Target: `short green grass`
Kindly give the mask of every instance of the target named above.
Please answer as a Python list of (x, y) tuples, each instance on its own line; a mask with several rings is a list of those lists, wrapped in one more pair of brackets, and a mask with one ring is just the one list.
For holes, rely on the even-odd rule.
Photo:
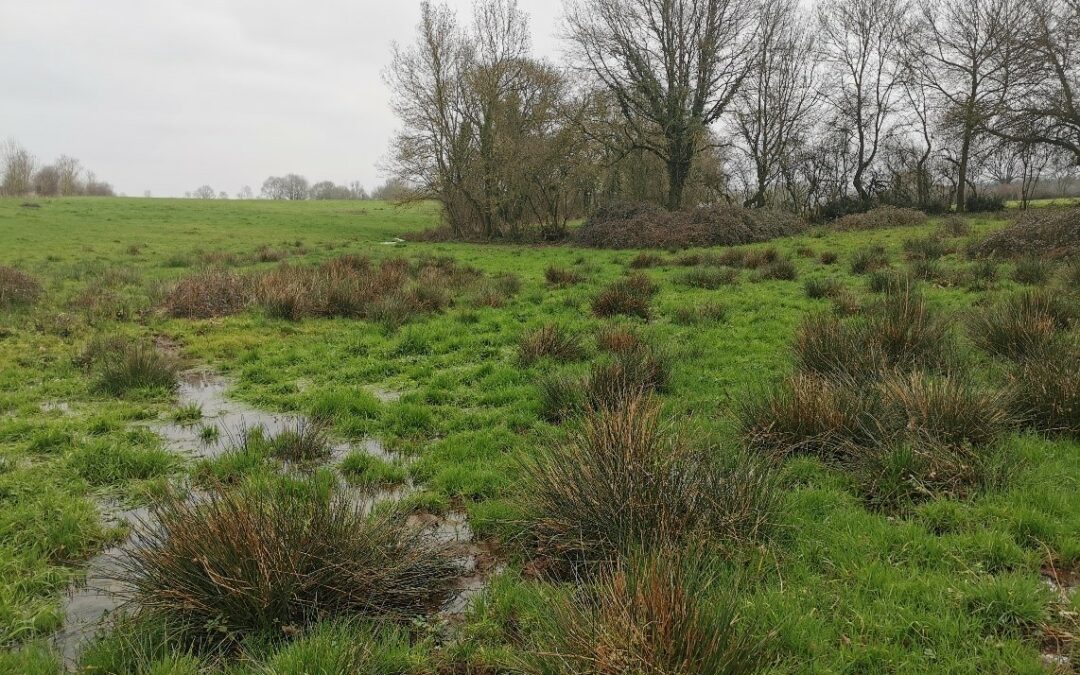
[[(252, 645), (249, 658), (236, 662), (206, 661), (169, 642), (162, 626), (115, 632), (86, 653), (86, 664), (153, 672), (314, 672), (347, 663), (376, 672), (426, 672), (507, 667), (534, 636), (552, 597), (568, 589), (531, 579), (513, 544), (521, 533), (517, 496), (519, 459), (563, 431), (543, 418), (538, 384), (546, 374), (583, 375), (600, 350), (590, 339), (611, 323), (632, 325), (669, 355), (673, 373), (663, 406), (697, 439), (734, 440), (733, 403), (793, 370), (790, 341), (806, 313), (831, 307), (829, 297), (808, 297), (806, 287), (841, 287), (857, 301), (871, 298), (867, 277), (850, 271), (858, 251), (881, 245), (894, 267), (904, 267), (903, 242), (935, 233), (938, 223), (894, 230), (848, 233), (814, 232), (770, 243), (795, 265), (795, 279), (759, 279), (748, 269), (712, 283), (686, 283), (692, 272), (669, 262), (640, 271), (658, 285), (651, 320), (594, 318), (589, 307), (595, 294), (625, 273), (636, 252), (509, 245), (381, 243), (435, 223), (438, 213), (429, 205), (401, 208), (374, 202), (218, 202), (120, 198), (40, 200), (40, 208), (22, 208), (22, 200), (0, 200), (0, 264), (16, 266), (42, 279), (45, 294), (39, 304), (0, 312), (0, 581), (0, 672), (55, 672), (60, 664), (47, 639), (62, 624), (61, 597), (88, 558), (122, 535), (101, 520), (101, 503), (149, 500), (155, 480), (223, 480), (260, 470), (265, 458), (258, 453), (199, 463), (171, 452), (139, 424), (153, 417), (199, 425), (198, 410), (178, 409), (168, 389), (149, 389), (118, 397), (101, 390), (80, 357), (94, 337), (115, 334), (173, 342), (188, 362), (208, 365), (233, 378), (231, 395), (267, 410), (305, 413), (326, 423), (335, 436), (356, 440), (375, 437), (403, 459), (393, 464), (361, 454), (344, 458), (337, 470), (363, 487), (415, 484), (407, 505), (418, 510), (465, 509), (475, 534), (499, 540), (508, 567), (458, 626), (375, 627), (329, 624), (288, 644)], [(901, 515), (868, 511), (844, 473), (807, 458), (786, 461), (782, 524), (773, 542), (741, 566), (743, 612), (751, 630), (775, 634), (773, 664), (778, 672), (1041, 672), (1040, 654), (1046, 629), (1069, 630), (1039, 573), (1047, 563), (1075, 570), (1080, 566), (1080, 443), (1017, 434), (1011, 439), (1021, 460), (1007, 487), (963, 501), (931, 501)], [(344, 254), (449, 256), (489, 274), (515, 273), (523, 286), (499, 308), (461, 301), (442, 313), (414, 319), (401, 328), (344, 319), (274, 320), (254, 310), (214, 320), (171, 319), (156, 310), (165, 284), (209, 261), (257, 271), (279, 263), (260, 261), (260, 246), (284, 252), (289, 263), (310, 264)], [(943, 278), (923, 283), (933, 305), (959, 322), (972, 307), (1022, 287), (1006, 262), (994, 272), (951, 251), (938, 260)], [(554, 323), (580, 333), (589, 359), (565, 364), (546, 358), (524, 367), (517, 356), (523, 333)], [(960, 338), (966, 354), (987, 380), (999, 377), (1000, 366)], [(578, 272), (581, 282), (551, 285), (544, 278), (550, 265)], [(996, 226), (991, 220), (974, 220), (975, 234)], [(836, 253), (837, 264), (821, 264), (823, 253)], [(947, 238), (950, 251), (963, 239)]]

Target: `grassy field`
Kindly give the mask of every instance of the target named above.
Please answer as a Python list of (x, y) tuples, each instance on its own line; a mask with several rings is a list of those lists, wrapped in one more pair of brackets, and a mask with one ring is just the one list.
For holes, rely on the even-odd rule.
[[(227, 377), (230, 397), (257, 409), (320, 417), (338, 439), (379, 439), (393, 459), (340, 464), (314, 474), (353, 470), (380, 484), (415, 484), (404, 503), (412, 512), (465, 514), (473, 535), (499, 562), (487, 588), (461, 616), (392, 622), (325, 621), (314, 629), (245, 637), (237, 650), (208, 652), (169, 639), (167, 626), (127, 619), (82, 653), (78, 667), (90, 672), (346, 672), (363, 662), (362, 672), (518, 672), (549, 645), (552, 622), (579, 585), (537, 573), (530, 536), (529, 498), (523, 473), (531, 456), (566, 440), (579, 423), (574, 417), (557, 423), (542, 396), (547, 377), (584, 375), (605, 357), (595, 338), (612, 325), (632, 329), (663, 353), (671, 373), (659, 397), (663, 415), (693, 447), (719, 457), (741, 453), (747, 444), (735, 411), (796, 370), (792, 342), (805, 317), (841, 304), (866, 307), (876, 301), (872, 276), (851, 269), (868, 247), (881, 246), (892, 269), (909, 269), (904, 243), (940, 232), (941, 223), (859, 232), (820, 231), (743, 248), (791, 259), (793, 274), (738, 268), (721, 278), (683, 253), (658, 252), (660, 260), (635, 259), (638, 253), (549, 246), (383, 243), (434, 224), (438, 213), (429, 206), (399, 208), (376, 202), (244, 202), (117, 198), (44, 200), (35, 208), (0, 198), (0, 265), (17, 268), (42, 282), (39, 299), (0, 309), (0, 672), (54, 673), (64, 666), (51, 636), (64, 626), (63, 597), (93, 555), (125, 538), (126, 528), (101, 517), (108, 505), (145, 506), (207, 474), (207, 463), (172, 450), (142, 422), (185, 415), (168, 386), (110, 392), (93, 348), (108, 336), (147, 341)], [(1066, 435), (1046, 436), (1010, 426), (1002, 442), (1010, 459), (1002, 480), (955, 497), (938, 494), (885, 509), (869, 501), (855, 473), (811, 454), (780, 459), (775, 522), (768, 536), (723, 555), (715, 574), (732, 583), (739, 630), (763, 642), (762, 659), (776, 672), (1014, 673), (1075, 672), (1080, 654), (1073, 645), (1080, 597), (1047, 582), (1048, 576), (1074, 584), (1080, 567), (1080, 442)], [(173, 282), (207, 265), (252, 274), (323, 263), (348, 254), (384, 258), (448, 257), (492, 280), (519, 279), (453, 291), (447, 307), (408, 318), (400, 324), (343, 317), (278, 318), (258, 307), (209, 319), (174, 318), (161, 309)], [(1063, 284), (1060, 265), (1028, 278), (1012, 263), (972, 262), (956, 251), (966, 239), (1002, 226), (1000, 221), (972, 220), (970, 235), (941, 234), (942, 254), (919, 287), (933, 310), (947, 321), (966, 373), (978, 384), (996, 388), (1012, 366), (974, 346), (967, 317), (1032, 286)], [(593, 300), (605, 287), (627, 275), (632, 261), (656, 286), (648, 318), (594, 316)], [(522, 359), (522, 336), (549, 323), (578, 338), (581, 353), (562, 359)], [(545, 276), (551, 266), (577, 272), (578, 283), (552, 284)]]

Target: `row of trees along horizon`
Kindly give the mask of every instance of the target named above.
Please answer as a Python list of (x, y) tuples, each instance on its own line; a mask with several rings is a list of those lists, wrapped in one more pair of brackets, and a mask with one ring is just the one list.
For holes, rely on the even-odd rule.
[[(85, 171), (79, 160), (63, 154), (51, 164), (40, 164), (33, 154), (14, 139), (9, 139), (0, 145), (0, 196), (19, 197), (34, 195), (42, 197), (73, 196), (117, 196), (110, 183), (98, 180), (93, 172)], [(293, 173), (283, 176), (271, 176), (264, 181), (259, 197), (269, 199), (292, 200), (360, 200), (367, 199), (402, 201), (408, 197), (408, 189), (399, 178), (390, 178), (369, 193), (358, 181), (345, 186), (328, 181), (322, 181), (311, 184), (306, 177)], [(208, 199), (228, 199), (228, 193), (215, 191), (210, 185), (205, 185), (184, 194), (185, 198)], [(257, 196), (248, 185), (236, 193), (236, 199), (253, 199)], [(142, 196), (151, 197), (149, 190)]]
[(806, 9), (796, 0), (564, 0), (561, 66), (531, 55), (529, 19), (512, 0), (479, 0), (465, 21), (447, 6), (424, 1), (414, 44), (395, 46), (386, 76), (401, 129), (393, 139), (389, 168), (419, 198), (439, 201), (447, 227), (455, 234), (472, 237), (512, 236), (533, 227), (550, 236), (562, 236), (568, 221), (607, 201), (651, 202), (674, 210), (720, 202), (787, 209), (820, 220), (886, 203), (936, 212), (999, 209), (1006, 195), (1027, 201), (1034, 195), (1071, 191), (1080, 154), (1080, 112), (1073, 94), (1080, 72), (1080, 0), (823, 0)]

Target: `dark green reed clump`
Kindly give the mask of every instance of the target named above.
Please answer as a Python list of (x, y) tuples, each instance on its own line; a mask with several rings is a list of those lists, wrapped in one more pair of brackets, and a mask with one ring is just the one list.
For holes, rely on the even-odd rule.
[(769, 639), (752, 636), (741, 624), (736, 589), (717, 560), (701, 550), (671, 551), (640, 552), (628, 560), (617, 564), (593, 584), (573, 595), (563, 596), (555, 605), (544, 630), (543, 648), (530, 656), (524, 671), (549, 674), (584, 674), (641, 673), (675, 675), (708, 674), (729, 675), (760, 672), (769, 653)]
[(178, 366), (174, 360), (160, 351), (152, 344), (141, 341), (127, 341), (115, 339), (109, 339), (90, 357), (97, 376), (97, 385), (103, 391), (118, 396), (137, 389), (172, 389), (176, 387)]
[(519, 341), (518, 350), (518, 357), (520, 362), (525, 365), (531, 364), (542, 358), (550, 358), (557, 361), (572, 361), (584, 357), (584, 349), (581, 343), (580, 335), (577, 331), (555, 324), (547, 324), (534, 330), (526, 332)]
[(382, 615), (401, 618), (416, 616), (440, 607), (456, 572), (455, 563), (424, 534), (411, 528), (396, 514), (385, 512), (369, 515), (363, 505), (305, 483), (278, 480), (232, 488), (211, 488), (203, 497), (188, 499), (169, 497), (152, 509), (156, 526), (144, 528), (124, 561), (123, 576), (133, 586), (140, 610), (160, 615), (192, 636), (193, 640), (212, 646), (254, 633), (278, 638), (327, 618), (350, 615)]
[(940, 319), (913, 285), (903, 285), (886, 294), (882, 299), (868, 308), (862, 317), (847, 319), (824, 313), (810, 315), (797, 330), (794, 347), (796, 360), (801, 370), (827, 375), (839, 375), (857, 378), (875, 377), (877, 373), (894, 368), (913, 368), (942, 369), (949, 364), (954, 355), (952, 337), (947, 323)]
[(973, 341), (981, 348), (994, 355), (1015, 359), (1022, 359), (1048, 347), (1057, 337), (1073, 323), (1077, 313), (1075, 296), (1045, 289), (1033, 289), (1017, 293), (973, 315), (969, 322), (969, 330)]
[(613, 282), (601, 291), (592, 301), (592, 313), (599, 317), (608, 317), (618, 315), (635, 316), (646, 320), (651, 316), (650, 302), (657, 289), (653, 283), (642, 272), (618, 279)]
[(1014, 367), (1009, 376), (1013, 410), (1023, 425), (1038, 432), (1080, 439), (1080, 346), (1074, 343), (1060, 341), (1029, 356)]
[(726, 462), (717, 461), (716, 454), (691, 449), (680, 441), (661, 417), (658, 401), (641, 395), (624, 401), (617, 409), (588, 409), (580, 427), (563, 442), (544, 447), (522, 464), (526, 479), (523, 492), (531, 535), (539, 555), (551, 563), (554, 575), (587, 571), (641, 547), (652, 548), (691, 540), (701, 533), (722, 546), (760, 539), (768, 529), (777, 495), (774, 474), (758, 461), (740, 453), (728, 454)]

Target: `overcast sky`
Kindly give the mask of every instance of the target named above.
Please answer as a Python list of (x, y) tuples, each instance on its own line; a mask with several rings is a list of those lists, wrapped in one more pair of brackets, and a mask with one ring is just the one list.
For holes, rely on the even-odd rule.
[[(245, 184), (258, 191), (264, 177), (292, 172), (342, 183), (358, 180), (370, 189), (383, 177), (378, 168), (396, 124), (382, 77), (392, 42), (411, 43), (419, 16), (419, 0), (315, 0), (308, 2), (275, 0), (0, 0), (0, 139), (13, 136), (45, 163), (67, 153), (127, 195), (180, 196), (206, 183), (233, 196)], [(558, 0), (518, 0), (531, 21), (535, 53), (550, 56), (556, 52), (555, 28), (562, 7)], [(449, 0), (463, 21), (471, 17), (471, 0)]]

